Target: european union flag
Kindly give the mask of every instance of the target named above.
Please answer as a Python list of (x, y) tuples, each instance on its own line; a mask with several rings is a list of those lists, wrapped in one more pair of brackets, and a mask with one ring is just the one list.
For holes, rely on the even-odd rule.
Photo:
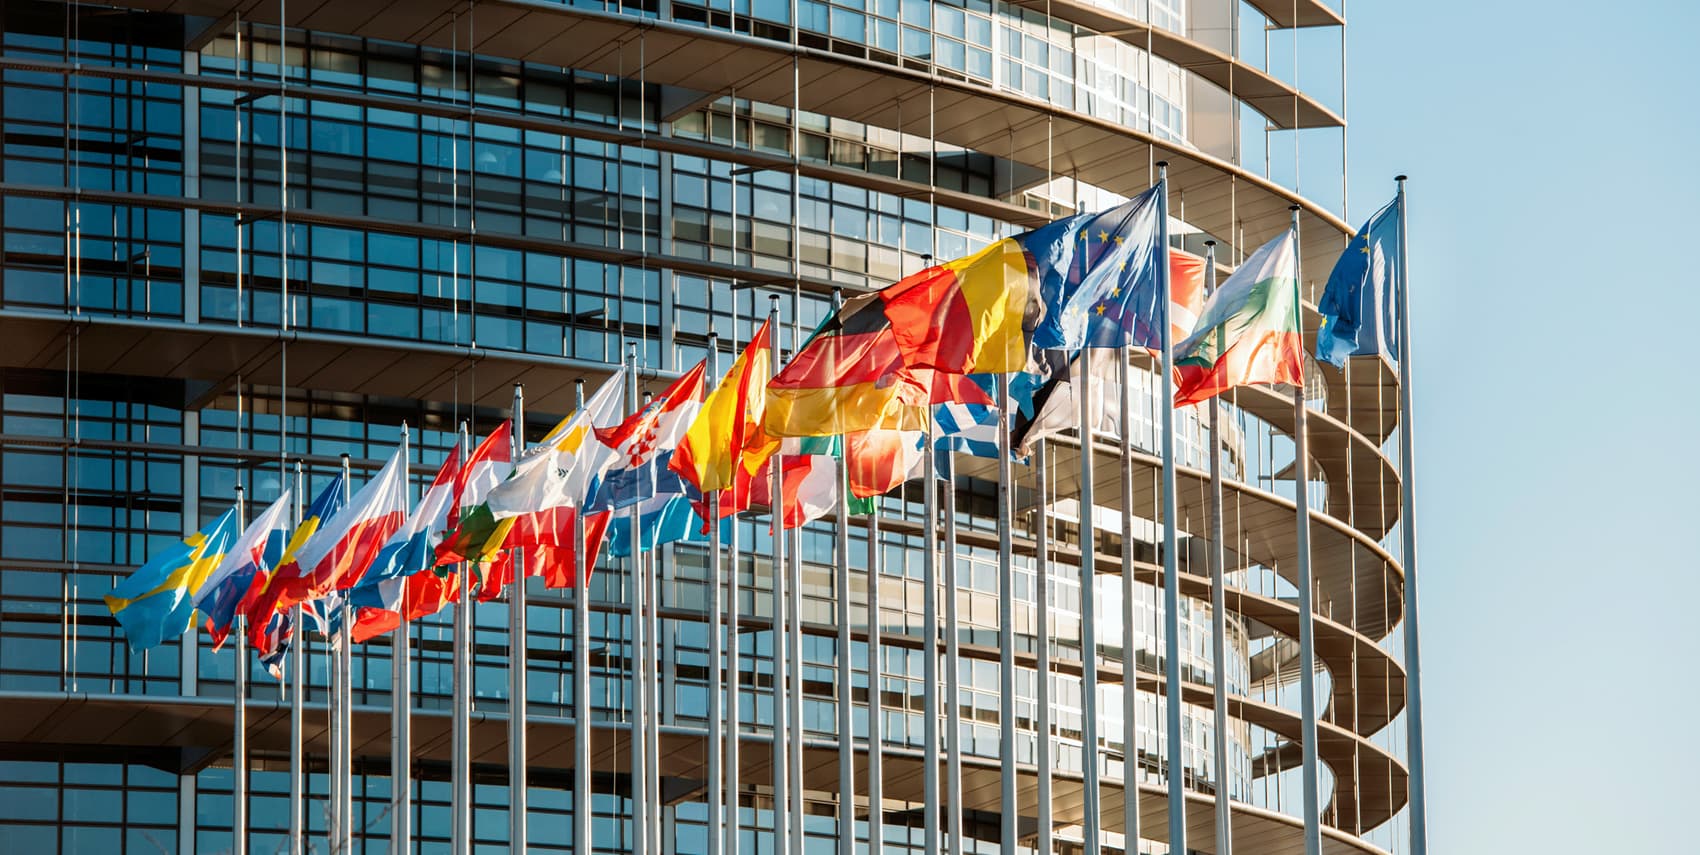
[(1040, 281), (1040, 295), (1047, 312), (1034, 329), (1032, 340), (1034, 348), (1073, 351), (1082, 348), (1159, 347), (1163, 319), (1159, 261), (1167, 260), (1160, 242), (1164, 186), (1160, 181), (1155, 187), (1121, 205), (1097, 214), (1083, 214), (1058, 220), (1017, 238), (1037, 263)]
[(187, 631), (194, 613), (196, 596), (237, 538), (234, 506), (215, 520), (150, 560), (130, 576), (118, 583), (104, 599), (125, 635), (133, 652), (145, 651)]
[(1399, 268), (1399, 207), (1396, 199), (1378, 211), (1354, 236), (1332, 270), (1318, 307), (1324, 323), (1316, 345), (1316, 358), (1342, 369), (1348, 356), (1385, 354), (1396, 360), (1399, 356), (1396, 288), (1403, 286), (1396, 281)]

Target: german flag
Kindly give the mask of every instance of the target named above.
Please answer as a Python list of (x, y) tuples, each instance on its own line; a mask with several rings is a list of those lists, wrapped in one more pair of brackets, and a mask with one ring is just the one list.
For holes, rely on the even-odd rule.
[(769, 383), (764, 429), (770, 437), (827, 436), (877, 428), (918, 429), (926, 425), (929, 391), (926, 377), (916, 376), (905, 364), (878, 291), (851, 297), (813, 333), (788, 364)]

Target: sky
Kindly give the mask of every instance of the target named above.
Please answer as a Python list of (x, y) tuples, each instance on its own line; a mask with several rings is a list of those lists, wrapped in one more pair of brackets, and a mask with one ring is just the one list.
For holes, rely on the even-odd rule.
[(1671, 853), (1700, 851), (1687, 826), (1700, 799), (1696, 667), (1700, 567), (1695, 555), (1697, 385), (1692, 370), (1700, 287), (1685, 270), (1696, 241), (1700, 124), (1692, 90), (1700, 78), (1700, 4), (1681, 2), (1353, 2), (1348, 5), (1350, 218), (1355, 225), (1391, 196), (1393, 175), (1408, 172), (1422, 645), (1431, 853)]

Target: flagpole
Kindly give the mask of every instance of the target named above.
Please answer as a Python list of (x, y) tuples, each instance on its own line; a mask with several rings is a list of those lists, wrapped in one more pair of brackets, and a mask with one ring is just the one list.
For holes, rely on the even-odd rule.
[[(527, 850), (528, 762), (527, 726), (528, 722), (528, 692), (527, 679), (528, 639), (525, 554), (523, 548), (515, 548), (511, 553), (512, 581), (509, 596), (510, 615), (509, 696), (509, 795), (510, 845), (516, 852)], [(518, 462), (524, 449), (524, 385), (517, 383), (513, 386), (510, 460)]]
[[(726, 813), (724, 836), (724, 851), (729, 855), (736, 855), (741, 850), (739, 834), (741, 801), (740, 797), (741, 681), (741, 653), (738, 616), (740, 608), (740, 541), (737, 515), (733, 514), (728, 544), (729, 568), (726, 572), (727, 598), (726, 610), (727, 666), (729, 677), (726, 693), (726, 714), (723, 722), (725, 754), (724, 764)], [(736, 335), (738, 299), (734, 295), (731, 331)], [(735, 506), (738, 479), (734, 475), (732, 488)], [(714, 572), (721, 573), (719, 565), (715, 565)], [(716, 532), (720, 523), (717, 519), (714, 524)], [(770, 328), (769, 347), (773, 345)], [(770, 354), (770, 364), (777, 363)]]
[(867, 724), (868, 754), (867, 766), (868, 830), (868, 850), (871, 855), (882, 855), (883, 847), (883, 674), (881, 628), (881, 553), (878, 498), (868, 518), (867, 577), (868, 620), (867, 625), (868, 673), (869, 690)]
[[(723, 743), (711, 731), (724, 721), (724, 680), (722, 631), (721, 545), (718, 490), (707, 490), (704, 495), (709, 533), (708, 594), (707, 620), (709, 652), (708, 703), (708, 723), (711, 733), (706, 741), (707, 763), (708, 816), (707, 855), (720, 855), (724, 833), (723, 812)], [(707, 337), (707, 374), (710, 393), (719, 386), (718, 353), (718, 334), (711, 331)], [(734, 460), (734, 466), (741, 465), (741, 461)]]
[[(946, 749), (944, 789), (940, 807), (946, 807), (945, 826), (949, 852), (958, 853), (963, 851), (963, 836), (960, 686), (960, 653), (958, 599), (959, 584), (958, 571), (956, 505), (953, 458), (946, 457), (944, 469), (941, 500), (944, 542), (941, 552), (944, 598), (945, 651), (944, 656), (945, 690), (945, 720), (943, 745)], [(1000, 743), (1012, 735), (1012, 728), (1001, 728)], [(935, 443), (928, 448), (928, 455), (938, 455), (938, 448)], [(1007, 779), (1008, 766), (1000, 770), (1000, 779)], [(1002, 657), (1008, 657), (1009, 647), (1005, 644)], [(1006, 696), (1001, 702), (1007, 703), (1011, 696)], [(1014, 721), (1012, 716), (1002, 721)]]
[[(782, 501), (784, 456), (782, 451), (769, 457), (770, 487), (772, 602), (772, 622), (771, 643), (773, 664), (772, 687), (773, 725), (772, 734), (771, 784), (773, 792), (773, 852), (777, 855), (790, 855), (788, 794), (788, 705), (782, 700), (787, 684), (787, 646), (784, 639), (785, 630), (786, 582)], [(770, 296), (770, 329), (777, 331), (779, 324), (779, 296)], [(778, 374), (780, 358), (772, 360), (773, 374)], [(776, 357), (780, 354), (775, 346)]]
[[(411, 783), (411, 669), (410, 626), (404, 596), (399, 623), (392, 637), (391, 697), (392, 713), (391, 744), (392, 833), (390, 850), (395, 855), (406, 855), (412, 850)], [(410, 460), (409, 448), (410, 432), (404, 420), (401, 431), (402, 460), (404, 464)]]
[(1035, 631), (1037, 643), (1036, 666), (1036, 723), (1037, 749), (1035, 759), (1038, 777), (1037, 790), (1037, 850), (1040, 855), (1054, 855), (1054, 833), (1050, 685), (1049, 556), (1048, 471), (1045, 463), (1046, 443), (1041, 438), (1032, 451), (1036, 496), (1035, 567)]
[[(1212, 638), (1213, 726), (1215, 796), (1215, 855), (1232, 855), (1232, 825), (1228, 755), (1228, 723), (1226, 633), (1224, 488), (1221, 457), (1220, 402), (1213, 399), (1206, 402), (1208, 408), (1208, 453), (1211, 488), (1209, 495)], [(1212, 292), (1215, 288), (1215, 241), (1206, 241), (1205, 284)]]
[[(303, 738), (304, 715), (305, 667), (304, 649), (306, 638), (302, 625), (301, 606), (297, 604), (291, 608), (290, 668), (290, 752), (289, 757), (290, 779), (289, 794), (290, 816), (288, 828), (289, 840), (288, 855), (304, 855), (305, 847), (304, 835)], [(295, 465), (295, 523), (299, 526), (304, 516), (305, 489), (302, 463), (298, 459)], [(276, 643), (285, 643), (282, 638)]]
[[(1294, 388), (1295, 505), (1297, 521), (1298, 594), (1300, 617), (1300, 658), (1302, 789), (1304, 838), (1306, 855), (1320, 855), (1321, 845), (1314, 662), (1313, 603), (1308, 487), (1309, 465), (1307, 434), (1307, 410), (1304, 391), (1302, 386)], [(1295, 288), (1300, 280), (1299, 243), (1299, 205), (1292, 205), (1291, 228), (1294, 234)], [(1300, 303), (1295, 299), (1294, 310), (1298, 329), (1303, 330)]]
[(791, 541), (788, 551), (791, 571), (788, 588), (790, 622), (787, 636), (789, 669), (788, 674), (790, 688), (787, 693), (791, 767), (787, 777), (791, 790), (788, 798), (791, 820), (790, 834), (794, 850), (800, 853), (806, 846), (804, 787), (803, 662), (802, 647), (802, 591), (801, 526), (788, 530)]
[[(576, 584), (573, 620), (573, 687), (575, 731), (574, 740), (574, 781), (573, 845), (578, 852), (591, 852), (592, 845), (593, 800), (591, 758), (591, 686), (589, 669), (590, 617), (589, 564), (582, 508), (573, 510), (573, 576)], [(584, 412), (584, 380), (575, 380), (574, 397), (574, 412)]]
[[(629, 646), (632, 660), (631, 674), (630, 765), (633, 840), (635, 852), (655, 851), (648, 840), (649, 818), (646, 747), (647, 737), (647, 698), (646, 685), (648, 669), (645, 662), (645, 590), (642, 565), (640, 503), (633, 503), (629, 509), (630, 531), (628, 559), (631, 625)], [(627, 411), (633, 413), (638, 411), (637, 342), (627, 342)]]
[(1098, 855), (1101, 851), (1101, 787), (1098, 750), (1097, 624), (1095, 582), (1096, 556), (1096, 538), (1093, 513), (1094, 492), (1093, 432), (1090, 401), (1092, 347), (1084, 347), (1078, 352), (1079, 380), (1077, 389), (1080, 424), (1079, 431), (1081, 479), (1078, 492), (1080, 543), (1082, 701), (1083, 705), (1082, 728), (1084, 791), (1083, 835), (1085, 855)]
[[(842, 855), (856, 855), (855, 773), (854, 764), (853, 643), (851, 633), (852, 620), (850, 586), (849, 497), (850, 489), (846, 438), (840, 434), (837, 464), (837, 491), (835, 537), (837, 568), (835, 583), (837, 588), (838, 650), (837, 724), (839, 756), (839, 817), (838, 852)], [(842, 290), (833, 289), (833, 303), (835, 311), (843, 307)]]
[(1400, 393), (1399, 445), (1400, 449), (1402, 558), (1405, 572), (1405, 601), (1404, 640), (1406, 672), (1406, 699), (1407, 759), (1409, 778), (1410, 843), (1412, 855), (1427, 855), (1426, 810), (1420, 669), (1420, 643), (1417, 590), (1417, 544), (1415, 523), (1415, 469), (1411, 343), (1409, 318), (1406, 175), (1400, 175), (1396, 177), (1397, 188), (1398, 268), (1396, 273)]
[[(1134, 528), (1132, 462), (1131, 365), (1132, 345), (1115, 349), (1119, 390), (1119, 419), (1120, 459), (1117, 466), (1120, 483), (1122, 552), (1121, 597), (1122, 690), (1123, 772), (1123, 833), (1130, 851), (1137, 851), (1142, 825), (1139, 786), (1141, 771), (1138, 731), (1138, 667), (1136, 625), (1134, 620), (1136, 596), (1135, 574), (1136, 552)], [(1166, 244), (1160, 250), (1165, 255), (1152, 263), (1167, 265)]]
[[(996, 375), (998, 401), (998, 533), (999, 597), (1000, 686), (1001, 701), (1000, 710), (1001, 810), (1001, 846), (1004, 851), (1015, 852), (1019, 828), (1019, 802), (1015, 728), (1017, 702), (1015, 656), (1015, 576), (1013, 562), (1014, 477), (1010, 432), (1012, 413), (1008, 374)], [(958, 701), (953, 694), (953, 707)]]
[(924, 582), (923, 605), (923, 720), (924, 764), (922, 802), (924, 838), (923, 852), (941, 852), (939, 827), (940, 789), (939, 780), (940, 743), (938, 697), (939, 693), (938, 656), (938, 552), (936, 540), (939, 504), (934, 446), (937, 439), (933, 421), (928, 412), (923, 460), (923, 496), (924, 520), (921, 526)]
[[(472, 826), (470, 766), (470, 723), (472, 682), (471, 650), (473, 627), (472, 615), (473, 603), (469, 580), (473, 563), (462, 561), (457, 570), (458, 602), (454, 617), (452, 646), (453, 692), (451, 784), (452, 835), (451, 848), (452, 855), (471, 855)], [(463, 467), (469, 459), (471, 434), (467, 422), (460, 423), (460, 461)]]
[[(353, 796), (352, 745), (352, 646), (351, 631), (352, 617), (346, 596), (341, 596), (340, 603), (342, 637), (334, 653), (341, 665), (340, 676), (336, 691), (342, 696), (338, 714), (340, 729), (338, 752), (342, 780), (336, 809), (338, 816), (337, 839), (332, 852), (353, 853), (352, 806)], [(352, 488), (349, 456), (345, 453), (341, 456), (344, 478), (344, 507), (351, 501)]]
[[(238, 610), (234, 630), (236, 638), (233, 703), (233, 730), (232, 775), (233, 786), (232, 815), (233, 855), (247, 855), (248, 843), (248, 783), (247, 779), (246, 700), (248, 680), (247, 656), (246, 619)], [(235, 486), (237, 531), (243, 531), (245, 525), (244, 488), (239, 484)]]
[(1169, 849), (1178, 852), (1186, 852), (1185, 755), (1183, 740), (1184, 701), (1182, 679), (1179, 612), (1180, 608), (1178, 553), (1178, 492), (1175, 453), (1174, 362), (1172, 325), (1172, 286), (1168, 256), (1169, 249), (1167, 163), (1159, 161), (1159, 180), (1164, 189), (1159, 195), (1159, 243), (1162, 256), (1158, 265), (1160, 288), (1160, 322), (1162, 394), (1158, 408), (1161, 414), (1162, 486), (1165, 660), (1167, 750), (1166, 755)]

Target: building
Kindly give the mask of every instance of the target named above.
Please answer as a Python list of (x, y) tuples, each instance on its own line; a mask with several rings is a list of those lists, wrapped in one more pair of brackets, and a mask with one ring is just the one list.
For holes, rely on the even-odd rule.
[[(1144, 190), (1167, 160), (1180, 245), (1231, 261), (1280, 231), (1297, 203), (1308, 297), (1345, 245), (1343, 92), (1302, 92), (1291, 79), (1343, 76), (1344, 20), (1328, 0), (727, 2), (552, 2), (116, 0), (98, 6), (3, 0), (0, 342), (0, 852), (229, 852), (234, 657), (196, 637), (132, 656), (100, 598), (152, 552), (226, 507), (239, 484), (254, 503), (272, 500), (299, 461), (316, 493), (347, 455), (369, 472), (412, 425), (416, 487), (428, 480), (465, 419), (481, 434), (506, 416), (512, 384), (524, 382), (533, 440), (571, 407), (574, 380), (603, 378), (632, 341), (649, 376), (663, 378), (702, 357), (714, 331), (728, 353), (780, 294), (779, 347), (791, 348), (829, 312), (832, 290), (874, 287), (1014, 231)], [(1211, 450), (1194, 413), (1182, 414), (1180, 508), (1186, 532), (1202, 531), (1207, 457), (1219, 451), (1228, 472), (1227, 661), (1213, 665), (1205, 539), (1184, 538), (1185, 779), (1194, 850), (1213, 849), (1213, 794), (1227, 788), (1240, 852), (1301, 852), (1291, 395), (1252, 388), (1227, 404), (1224, 446)], [(1372, 363), (1320, 370), (1309, 388), (1323, 816), (1327, 852), (1400, 852), (1405, 805), (1396, 376)], [(1078, 452), (1058, 443), (1048, 490), (1017, 466), (1017, 517), (1000, 521), (992, 482), (969, 466), (956, 478), (958, 654), (959, 683), (964, 851), (1000, 850), (997, 527), (1014, 533), (1017, 758), (1023, 804), (1036, 801), (1038, 696), (1047, 687), (1057, 851), (1080, 852), (1083, 771)], [(883, 732), (883, 852), (924, 852), (920, 791), (924, 692), (920, 505), (914, 485), (882, 502), (882, 539), (851, 526), (852, 685), (838, 682), (833, 528), (812, 526), (800, 536), (808, 851), (830, 851), (838, 825), (835, 762), (837, 693), (848, 688), (860, 728), (876, 696)], [(1098, 487), (1100, 746), (1106, 847), (1123, 850), (1123, 678), (1134, 666), (1144, 852), (1164, 852), (1165, 775), (1151, 374), (1134, 371), (1133, 544), (1124, 544), (1115, 478)], [(702, 759), (707, 717), (707, 552), (681, 544), (660, 561), (662, 851), (707, 851)], [(571, 852), (569, 592), (529, 592), (530, 850)], [(446, 612), (415, 630), (414, 825), (419, 852), (449, 851), (450, 618)], [(477, 607), (473, 828), (479, 852), (509, 848), (506, 777), (507, 605)], [(766, 521), (744, 520), (740, 570), (745, 761), (764, 756), (772, 725), (773, 578)], [(355, 828), (370, 852), (389, 839), (389, 647), (380, 641), (354, 650)], [(289, 820), (287, 704), (263, 669), (250, 662), (251, 851), (284, 851)], [(618, 747), (629, 703), (625, 567), (608, 560), (591, 585), (594, 716)], [(315, 851), (324, 851), (326, 660), (316, 642), (309, 662), (307, 824)], [(596, 765), (596, 852), (630, 850), (624, 756)], [(769, 851), (773, 800), (765, 761), (747, 767), (739, 814), (745, 852)], [(1047, 507), (1049, 608), (1035, 609), (1037, 506)], [(1212, 688), (1229, 692), (1230, 738), (1214, 741)], [(1048, 617), (1050, 677), (1037, 680), (1035, 620)], [(873, 610), (883, 631), (874, 693), (865, 632)], [(865, 556), (878, 551), (883, 593), (869, 607)], [(1017, 847), (1034, 846), (1038, 812), (1025, 811)]]

